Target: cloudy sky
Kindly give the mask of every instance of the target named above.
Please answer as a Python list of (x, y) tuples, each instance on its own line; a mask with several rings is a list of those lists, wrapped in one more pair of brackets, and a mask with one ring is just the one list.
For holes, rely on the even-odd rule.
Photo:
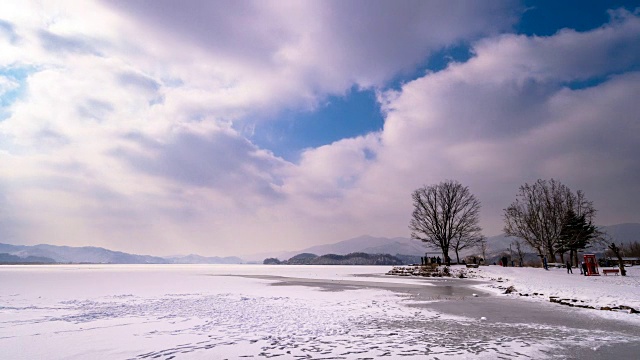
[(18, 244), (90, 245), (137, 253), (166, 254), (238, 255), (273, 250), (294, 250), (362, 235), (408, 237), (412, 189), (454, 178), (470, 188), (482, 203), (481, 224), (487, 237), (502, 232), (502, 210), (514, 200), (519, 185), (541, 178), (556, 178), (575, 190), (582, 189), (598, 208), (597, 223), (603, 225), (640, 221), (640, 2), (592, 1), (401, 1), (132, 1), (4, 1), (0, 3), (0, 242)]

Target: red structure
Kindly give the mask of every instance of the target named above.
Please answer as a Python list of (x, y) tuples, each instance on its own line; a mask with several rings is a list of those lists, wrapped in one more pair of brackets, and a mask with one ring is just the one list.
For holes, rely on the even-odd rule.
[(597, 261), (594, 254), (584, 254), (584, 262), (586, 266), (585, 273), (586, 276), (599, 276), (598, 270), (598, 266)]

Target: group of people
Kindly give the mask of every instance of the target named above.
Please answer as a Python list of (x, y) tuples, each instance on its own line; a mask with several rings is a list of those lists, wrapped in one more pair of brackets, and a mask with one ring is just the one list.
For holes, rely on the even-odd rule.
[[(587, 270), (587, 265), (585, 262), (581, 262), (580, 266), (575, 266), (580, 269), (580, 274), (587, 276), (588, 271)], [(568, 274), (573, 274), (571, 261), (567, 260), (565, 264), (567, 271)], [(547, 256), (543, 257), (543, 266), (545, 270), (548, 270), (548, 267)]]
[[(575, 266), (578, 267), (580, 270), (580, 274), (587, 276), (588, 271), (587, 270), (587, 265), (585, 262), (581, 262), (579, 266)], [(567, 272), (568, 274), (572, 274), (572, 266), (571, 261), (567, 261), (566, 264)]]
[(440, 266), (442, 262), (442, 260), (439, 256), (435, 257), (427, 257), (423, 258), (426, 265), (427, 264), (434, 264), (434, 263)]

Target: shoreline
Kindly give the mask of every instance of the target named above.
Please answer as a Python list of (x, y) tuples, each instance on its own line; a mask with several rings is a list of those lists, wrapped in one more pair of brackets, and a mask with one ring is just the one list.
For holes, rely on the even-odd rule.
[[(640, 290), (636, 296), (624, 296), (630, 291), (637, 288), (640, 283), (640, 269), (632, 269), (627, 277), (606, 276), (586, 277), (580, 274), (567, 273), (562, 269), (553, 269), (544, 271), (538, 268), (505, 267), (492, 265), (473, 268), (468, 268), (464, 266), (450, 266), (447, 272), (443, 271), (444, 265), (437, 267), (406, 266), (394, 268), (386, 274), (403, 278), (436, 279), (441, 278), (478, 280), (488, 282), (477, 287), (498, 296), (506, 296), (523, 298), (530, 301), (547, 302), (570, 307), (603, 311), (610, 311), (634, 315), (640, 314)], [(602, 287), (609, 287), (605, 292), (600, 291)], [(610, 294), (616, 294), (613, 298), (606, 296)]]
[(577, 273), (567, 274), (565, 269), (555, 269), (545, 270), (537, 268), (528, 268), (489, 266), (466, 272), (470, 278), (489, 282), (481, 288), (500, 296), (522, 299), (529, 302), (543, 302), (555, 305), (563, 305), (562, 308), (581, 308), (585, 310), (594, 310), (603, 316), (612, 315), (624, 315), (628, 319), (640, 324), (640, 317), (637, 312), (640, 308), (640, 267), (631, 268), (626, 277), (618, 276), (599, 276), (587, 277)]

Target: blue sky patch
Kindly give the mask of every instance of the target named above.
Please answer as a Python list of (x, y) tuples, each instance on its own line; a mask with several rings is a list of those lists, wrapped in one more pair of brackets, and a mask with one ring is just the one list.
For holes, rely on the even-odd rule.
[(35, 71), (33, 68), (21, 68), (7, 67), (5, 68), (0, 68), (0, 76), (14, 81), (18, 83), (17, 87), (6, 92), (0, 95), (0, 121), (6, 119), (10, 114), (8, 108), (21, 96), (25, 93), (26, 80), (29, 75)]
[(413, 71), (400, 74), (389, 83), (387, 88), (390, 89), (398, 90), (406, 83), (416, 79), (422, 77), (429, 72), (437, 72), (446, 69), (449, 64), (459, 62), (466, 62), (472, 57), (471, 46), (470, 44), (465, 42), (453, 46), (449, 46), (433, 53), (424, 63), (416, 67)]
[(515, 29), (517, 33), (529, 35), (544, 36), (550, 36), (565, 28), (573, 29), (579, 32), (583, 32), (597, 28), (601, 26), (609, 21), (609, 15), (608, 10), (623, 8), (633, 12), (640, 4), (637, 0), (630, 1), (620, 0), (605, 1), (599, 0), (527, 0), (523, 2), (527, 10), (523, 14)]
[(313, 111), (302, 112), (293, 110), (282, 112), (275, 121), (262, 121), (256, 124), (255, 135), (251, 138), (252, 142), (263, 148), (271, 150), (274, 154), (290, 161), (296, 161), (299, 157), (301, 150), (311, 147), (319, 147), (346, 138), (354, 137), (376, 131), (381, 130), (384, 122), (376, 96), (375, 91), (358, 89), (354, 87), (345, 96), (330, 96), (317, 108)]

